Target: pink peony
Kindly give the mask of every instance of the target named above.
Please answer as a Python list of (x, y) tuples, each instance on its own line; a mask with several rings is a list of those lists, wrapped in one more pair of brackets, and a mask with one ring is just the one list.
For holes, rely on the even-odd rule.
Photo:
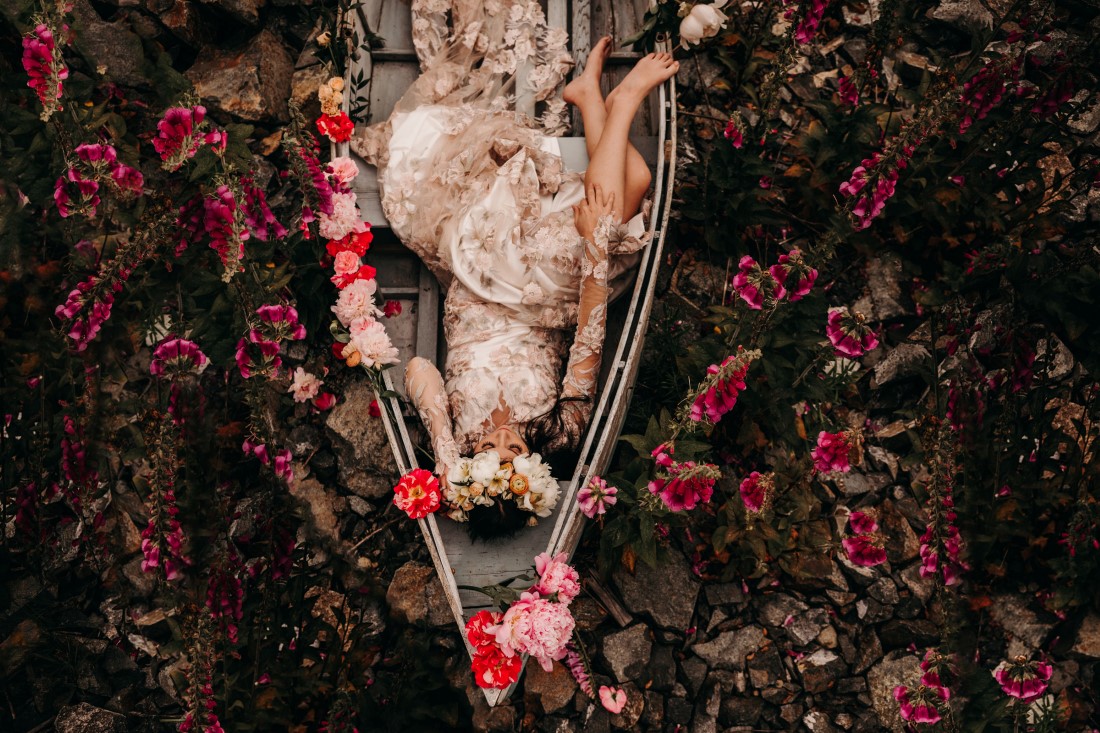
[(297, 367), (293, 377), (293, 381), (288, 390), (293, 396), (294, 401), (300, 403), (306, 402), (313, 399), (318, 395), (320, 387), (323, 385), (323, 381), (311, 373), (307, 372), (301, 367)]
[(766, 298), (771, 297), (775, 290), (775, 283), (769, 272), (765, 270), (749, 255), (744, 255), (739, 262), (739, 271), (732, 279), (732, 286), (749, 307), (757, 310), (761, 309)]
[(372, 279), (362, 279), (353, 282), (341, 290), (336, 304), (330, 308), (335, 313), (337, 318), (345, 327), (349, 327), (354, 322), (377, 317), (383, 314), (375, 305), (374, 295), (377, 290), (377, 282)]
[(520, 599), (511, 605), (498, 625), (487, 628), (485, 632), (491, 632), (505, 655), (511, 657), (518, 653), (528, 654), (536, 659), (545, 671), (551, 672), (553, 660), (562, 659), (566, 653), (566, 646), (571, 638), (575, 622), (566, 605), (541, 598), (538, 593), (524, 592)]
[(811, 452), (814, 462), (814, 466), (818, 471), (825, 472), (835, 471), (846, 472), (850, 471), (850, 453), (852, 449), (846, 430), (832, 434), (822, 430), (818, 436), (817, 445)]
[(602, 515), (606, 513), (608, 507), (613, 506), (617, 501), (617, 488), (608, 484), (605, 480), (597, 476), (593, 476), (585, 487), (578, 491), (577, 500), (583, 514), (591, 519), (598, 515)]
[(873, 331), (865, 325), (863, 316), (858, 313), (853, 313), (847, 308), (829, 308), (826, 330), (826, 334), (829, 340), (833, 345), (837, 355), (854, 358), (874, 349), (878, 346), (878, 340)]
[(1029, 661), (1024, 657), (1018, 657), (1011, 662), (1004, 661), (994, 670), (993, 675), (1005, 694), (1018, 699), (1023, 703), (1031, 703), (1043, 695), (1047, 690), (1052, 673), (1052, 667), (1049, 663), (1042, 661)]
[(544, 598), (549, 598), (555, 595), (558, 602), (567, 605), (580, 593), (579, 575), (576, 570), (567, 563), (568, 557), (567, 553), (561, 553), (551, 558), (548, 553), (543, 552), (535, 558), (535, 567), (540, 579), (530, 590), (536, 592)]
[(818, 276), (818, 271), (804, 263), (799, 249), (793, 249), (788, 253), (778, 256), (778, 264), (770, 266), (769, 271), (777, 284), (775, 294), (776, 299), (788, 298), (792, 302), (799, 300), (810, 292)]
[(877, 535), (862, 534), (846, 538), (841, 542), (848, 558), (853, 564), (863, 567), (873, 567), (884, 563), (887, 559), (887, 555), (881, 544), (883, 539)]
[(350, 327), (351, 337), (348, 345), (361, 354), (361, 364), (366, 367), (382, 366), (399, 362), (399, 352), (393, 345), (383, 325), (377, 321), (366, 319), (361, 319), (352, 323)]
[(617, 714), (621, 712), (627, 701), (627, 695), (621, 687), (602, 686), (599, 689), (599, 695), (602, 706), (609, 712), (613, 714)]
[(770, 503), (774, 489), (774, 475), (770, 473), (762, 474), (754, 470), (740, 483), (739, 492), (745, 506), (749, 512), (757, 514), (762, 513)]

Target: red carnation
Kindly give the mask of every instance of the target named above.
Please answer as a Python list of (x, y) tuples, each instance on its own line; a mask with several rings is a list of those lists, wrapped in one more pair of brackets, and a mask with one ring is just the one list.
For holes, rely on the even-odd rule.
[(317, 120), (316, 125), (321, 134), (327, 136), (331, 141), (336, 143), (348, 141), (352, 133), (354, 126), (347, 114), (342, 111), (334, 115), (323, 115)]
[(472, 667), (477, 685), (483, 688), (506, 689), (517, 680), (522, 667), (521, 662), (521, 655), (506, 656), (497, 644), (479, 647), (472, 661)]
[(368, 228), (362, 231), (353, 231), (341, 238), (327, 242), (326, 249), (330, 256), (335, 257), (339, 252), (346, 251), (354, 252), (357, 256), (362, 257), (369, 248), (374, 236)]
[(411, 471), (403, 476), (398, 484), (394, 488), (395, 494), (394, 503), (412, 519), (420, 519), (437, 510), (441, 502), (441, 495), (438, 479), (427, 470), (418, 468)]
[(489, 645), (495, 645), (495, 636), (485, 631), (485, 627), (499, 624), (504, 614), (483, 610), (477, 613), (466, 623), (465, 630), (468, 641), (476, 649)]

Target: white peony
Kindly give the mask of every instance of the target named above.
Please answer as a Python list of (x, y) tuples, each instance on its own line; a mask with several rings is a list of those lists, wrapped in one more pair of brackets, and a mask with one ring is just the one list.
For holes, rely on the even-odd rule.
[(466, 484), (472, 481), (471, 472), (470, 474), (471, 459), (467, 458), (459, 458), (456, 464), (449, 469), (447, 476), (448, 483), (457, 484)]
[(691, 45), (697, 44), (703, 39), (715, 36), (727, 21), (727, 16), (718, 9), (725, 5), (725, 0), (712, 4), (697, 4), (690, 8), (690, 12), (682, 19), (679, 30), (681, 41), (681, 46), (686, 49)]
[(471, 479), (475, 482), (483, 484), (487, 484), (494, 478), (500, 467), (500, 457), (498, 451), (492, 450), (479, 453), (471, 459), (469, 471)]

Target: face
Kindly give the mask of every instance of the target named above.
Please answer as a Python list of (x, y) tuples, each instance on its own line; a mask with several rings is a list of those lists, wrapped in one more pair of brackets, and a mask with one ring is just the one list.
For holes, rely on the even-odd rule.
[(499, 454), (502, 462), (510, 461), (517, 456), (525, 454), (529, 452), (527, 445), (516, 431), (510, 426), (505, 425), (482, 438), (475, 446), (475, 453), (494, 450)]

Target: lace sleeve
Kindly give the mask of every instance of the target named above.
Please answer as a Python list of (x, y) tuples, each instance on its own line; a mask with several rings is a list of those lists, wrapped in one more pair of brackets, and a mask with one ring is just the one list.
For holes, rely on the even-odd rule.
[(577, 331), (570, 351), (561, 395), (563, 399), (572, 398), (563, 405), (562, 418), (563, 433), (561, 443), (568, 444), (578, 441), (588, 422), (593, 406), (606, 332), (608, 289), (608, 235), (614, 224), (610, 216), (601, 217), (594, 233), (593, 241), (582, 239), (583, 256)]
[(442, 378), (437, 368), (429, 361), (421, 357), (415, 357), (407, 364), (405, 379), (406, 391), (416, 408), (424, 424), (429, 431), (436, 460), (435, 473), (441, 476), (448, 469), (456, 464), (459, 454), (456, 442), (453, 436), (452, 420)]

